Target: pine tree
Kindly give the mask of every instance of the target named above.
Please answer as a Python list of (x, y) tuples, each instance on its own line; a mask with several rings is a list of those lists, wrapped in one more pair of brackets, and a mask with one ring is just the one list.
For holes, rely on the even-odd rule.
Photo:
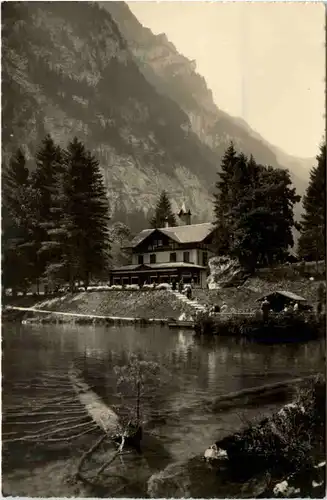
[(228, 254), (230, 249), (231, 229), (230, 211), (231, 205), (231, 180), (234, 174), (234, 168), (237, 161), (237, 153), (232, 142), (231, 142), (222, 159), (221, 166), (221, 171), (218, 171), (219, 179), (216, 183), (216, 192), (214, 195), (214, 211), (216, 231), (216, 248), (217, 254)]
[(317, 261), (325, 258), (326, 254), (326, 143), (320, 147), (320, 152), (317, 157), (317, 166), (313, 167), (310, 173), (310, 181), (305, 195), (303, 201), (304, 213), (301, 222), (301, 233), (299, 241), (299, 254), (302, 259)]
[(294, 204), (300, 199), (292, 185), (288, 171), (257, 165), (252, 155), (249, 160), (243, 153), (237, 154), (232, 143), (224, 155), (219, 180), (216, 185), (215, 203), (214, 208), (216, 220), (217, 242), (217, 253), (238, 258), (239, 262), (250, 271), (254, 270), (258, 264), (265, 263), (269, 265), (282, 259), (286, 252), (288, 247), (293, 245), (292, 227), (295, 226), (293, 211)]
[(162, 191), (156, 207), (154, 216), (151, 219), (150, 223), (152, 228), (161, 228), (165, 226), (166, 220), (170, 226), (175, 226), (177, 225), (175, 216), (172, 211), (171, 204), (166, 191)]
[(56, 252), (60, 252), (60, 248), (48, 244), (48, 230), (52, 229), (58, 225), (59, 218), (58, 195), (60, 174), (62, 170), (63, 157), (60, 147), (56, 145), (49, 134), (43, 140), (41, 146), (36, 154), (36, 168), (32, 176), (32, 185), (34, 193), (34, 199), (33, 208), (35, 216), (36, 224), (34, 232), (35, 248), (35, 253), (34, 264), (37, 284), (39, 284), (39, 280), (44, 274), (51, 261), (59, 260)]
[(61, 175), (61, 188), (59, 197), (60, 207), (60, 216), (58, 226), (48, 231), (52, 240), (51, 245), (59, 247), (61, 251), (60, 260), (51, 264), (47, 270), (47, 274), (57, 280), (69, 282), (71, 291), (73, 291), (75, 282), (82, 281), (87, 288), (91, 278), (103, 276), (108, 268), (110, 249), (108, 231), (108, 202), (98, 161), (87, 151), (82, 143), (76, 138), (69, 144), (64, 156), (63, 171)]
[(240, 201), (234, 212), (235, 219), (234, 224), (234, 239), (233, 254), (237, 256), (242, 264), (252, 272), (258, 264), (265, 264), (270, 265), (283, 260), (288, 248), (294, 246), (292, 228), (295, 224), (293, 207), (300, 199), (292, 185), (288, 170), (278, 169), (256, 165), (253, 158), (248, 164), (248, 187), (240, 197)]
[(31, 210), (31, 194), (29, 172), (26, 166), (26, 160), (22, 151), (19, 149), (11, 159), (8, 167), (4, 166), (2, 180), (3, 184), (2, 195), (2, 284), (3, 288), (12, 288), (14, 294), (20, 289), (26, 290), (31, 281), (32, 268), (31, 263), (32, 248), (31, 237), (31, 227), (32, 223)]

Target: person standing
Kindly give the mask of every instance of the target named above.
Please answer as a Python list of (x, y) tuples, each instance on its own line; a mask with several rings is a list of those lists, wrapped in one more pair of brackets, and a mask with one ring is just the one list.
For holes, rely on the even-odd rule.
[(228, 311), (228, 307), (226, 303), (223, 303), (223, 304), (220, 309), (221, 314), (222, 313), (226, 313)]
[(262, 314), (264, 321), (268, 320), (270, 308), (270, 304), (266, 297), (265, 296), (263, 303), (262, 301), (261, 311), (262, 309)]

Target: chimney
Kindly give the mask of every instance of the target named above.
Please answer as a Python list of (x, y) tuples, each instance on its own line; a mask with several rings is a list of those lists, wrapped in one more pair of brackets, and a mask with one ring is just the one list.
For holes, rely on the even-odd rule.
[(167, 217), (164, 222), (164, 227), (167, 228), (169, 227), (169, 222)]
[(192, 216), (190, 209), (188, 210), (186, 210), (185, 205), (185, 203), (183, 203), (182, 207), (179, 213), (177, 214), (179, 218), (182, 222), (182, 225), (191, 225), (191, 214)]

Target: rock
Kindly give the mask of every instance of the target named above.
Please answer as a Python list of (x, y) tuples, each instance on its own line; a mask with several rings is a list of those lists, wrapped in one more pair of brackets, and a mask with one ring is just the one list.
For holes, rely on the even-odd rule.
[(207, 280), (208, 285), (209, 289), (219, 289), (225, 287), (238, 285), (244, 281), (245, 274), (243, 269), (240, 266), (237, 260), (234, 260), (224, 256), (214, 257), (211, 259), (209, 261), (210, 274)]
[(216, 444), (213, 444), (206, 449), (204, 453), (204, 458), (209, 461), (214, 460), (218, 460), (222, 459), (223, 460), (228, 459), (228, 456), (226, 451), (220, 448), (218, 448)]
[(294, 495), (298, 493), (300, 493), (300, 488), (296, 488), (289, 485), (287, 480), (285, 480), (281, 482), (276, 484), (273, 490), (274, 495), (277, 496), (287, 496)]
[(179, 464), (173, 463), (161, 471), (152, 475), (148, 481), (147, 493), (152, 498), (164, 497), (167, 498), (186, 498), (190, 497), (190, 488), (191, 484), (189, 476), (184, 469), (183, 464)]

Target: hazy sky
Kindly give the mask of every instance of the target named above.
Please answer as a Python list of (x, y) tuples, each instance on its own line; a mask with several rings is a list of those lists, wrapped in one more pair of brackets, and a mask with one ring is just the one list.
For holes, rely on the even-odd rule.
[(197, 61), (197, 72), (204, 76), (218, 106), (232, 115), (242, 117), (266, 139), (292, 155), (306, 157), (315, 156), (324, 133), (324, 92), (325, 62), (324, 33), (325, 10), (322, 3), (257, 3), (181, 2), (127, 2), (130, 8), (142, 24), (148, 27), (155, 33), (166, 33), (168, 38), (182, 54)]

